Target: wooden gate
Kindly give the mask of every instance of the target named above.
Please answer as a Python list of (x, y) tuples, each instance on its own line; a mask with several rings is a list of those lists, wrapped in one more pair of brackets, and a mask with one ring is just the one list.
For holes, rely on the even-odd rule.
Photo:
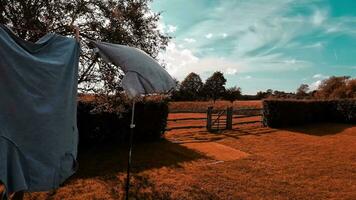
[(231, 107), (229, 107), (225, 110), (213, 110), (213, 107), (209, 107), (207, 111), (207, 125), (206, 127), (209, 132), (217, 132), (223, 130), (231, 130), (232, 128), (232, 122), (233, 108)]

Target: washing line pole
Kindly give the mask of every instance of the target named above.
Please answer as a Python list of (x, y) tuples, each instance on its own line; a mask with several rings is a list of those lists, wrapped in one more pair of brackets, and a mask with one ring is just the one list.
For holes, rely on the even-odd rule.
[(131, 159), (132, 151), (133, 141), (133, 137), (135, 125), (134, 123), (135, 105), (135, 100), (133, 100), (132, 109), (131, 118), (130, 131), (129, 142), (128, 159), (127, 171), (126, 186), (126, 200), (130, 199), (129, 198), (130, 180), (130, 175)]

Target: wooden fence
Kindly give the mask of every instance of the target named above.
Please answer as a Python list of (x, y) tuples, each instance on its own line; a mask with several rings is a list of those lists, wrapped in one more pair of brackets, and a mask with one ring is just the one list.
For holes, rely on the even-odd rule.
[[(213, 107), (210, 107), (205, 111), (206, 115), (192, 116), (187, 113), (186, 116), (176, 118), (168, 119), (168, 122), (172, 124), (165, 130), (181, 129), (204, 128), (211, 132), (218, 132), (224, 130), (230, 130), (239, 125), (257, 123), (261, 122), (261, 119), (248, 119), (251, 117), (257, 117), (262, 116), (262, 109), (258, 108), (252, 108), (234, 109), (231, 107), (224, 109), (213, 109)], [(202, 123), (196, 123), (192, 121), (199, 121)], [(184, 125), (184, 121), (187, 121), (187, 125)], [(192, 113), (198, 113), (196, 112), (189, 112)]]
[(206, 127), (209, 132), (214, 132), (222, 130), (230, 130), (232, 129), (233, 109), (232, 107), (229, 107), (225, 110), (213, 110), (213, 107), (209, 107), (207, 111), (207, 125)]

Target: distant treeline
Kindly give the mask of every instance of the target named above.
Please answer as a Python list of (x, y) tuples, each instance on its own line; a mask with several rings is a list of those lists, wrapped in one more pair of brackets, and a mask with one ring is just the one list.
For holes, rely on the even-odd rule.
[(232, 101), (242, 98), (241, 92), (241, 88), (237, 87), (225, 88), (226, 80), (222, 72), (217, 71), (210, 76), (204, 83), (198, 74), (191, 72), (180, 84), (177, 80), (177, 86), (176, 90), (172, 94), (172, 100), (177, 101), (187, 101), (208, 100), (212, 100), (217, 101), (215, 100), (222, 99)]
[(222, 72), (214, 72), (204, 83), (198, 74), (192, 72), (180, 83), (177, 81), (178, 86), (172, 95), (172, 101), (183, 101), (218, 100), (218, 99), (231, 101), (232, 102), (236, 100), (259, 100), (268, 98), (287, 99), (333, 99), (356, 98), (356, 80), (348, 76), (341, 76), (339, 77), (333, 76), (322, 81), (316, 90), (310, 90), (309, 85), (305, 84), (301, 84), (299, 88), (297, 88), (296, 92), (287, 92), (269, 89), (265, 91), (260, 91), (255, 94), (257, 95), (243, 95), (240, 87), (225, 88), (226, 80)]

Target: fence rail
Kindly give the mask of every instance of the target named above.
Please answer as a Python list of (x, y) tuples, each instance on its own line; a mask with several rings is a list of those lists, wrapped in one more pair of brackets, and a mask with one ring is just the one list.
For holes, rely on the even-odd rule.
[(209, 107), (207, 111), (207, 126), (206, 126), (208, 131), (213, 132), (228, 129), (232, 129), (232, 119), (233, 111), (232, 107), (230, 107), (225, 110), (213, 110), (213, 107)]
[[(203, 109), (197, 109), (193, 110), (189, 109), (184, 110), (186, 109), (174, 110), (170, 110), (170, 113), (206, 113), (207, 111), (207, 109), (205, 108)], [(234, 109), (234, 113), (237, 113), (249, 111), (260, 111), (263, 109), (261, 108), (251, 107), (248, 107), (244, 108), (240, 108)], [(220, 110), (214, 110), (214, 112), (218, 111)]]
[[(198, 115), (197, 117), (190, 117), (189, 114), (181, 116), (181, 118), (173, 118), (167, 120), (172, 124), (165, 130), (186, 129), (193, 129), (197, 128), (200, 129), (205, 127), (209, 132), (218, 132), (224, 130), (232, 130), (233, 126), (246, 124), (251, 124), (261, 122), (261, 120), (257, 120), (251, 117), (262, 116), (262, 109), (256, 108), (251, 109), (249, 108), (232, 110), (234, 109), (231, 107), (224, 110), (220, 109), (214, 109), (210, 106), (205, 112), (207, 117), (202, 117), (202, 115)], [(184, 125), (184, 121), (188, 121), (186, 125)], [(252, 119), (243, 119), (246, 118), (251, 118)], [(192, 111), (188, 113), (193, 113)], [(182, 121), (181, 123), (178, 121)]]

